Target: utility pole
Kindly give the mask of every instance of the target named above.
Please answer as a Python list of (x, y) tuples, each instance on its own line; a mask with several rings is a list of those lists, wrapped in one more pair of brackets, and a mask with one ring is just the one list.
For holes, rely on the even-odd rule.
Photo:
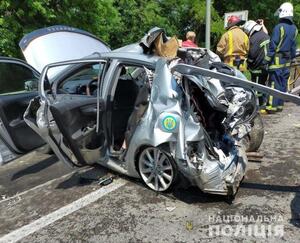
[(206, 23), (205, 40), (205, 47), (208, 49), (210, 49), (210, 40), (211, 24), (211, 0), (206, 0)]

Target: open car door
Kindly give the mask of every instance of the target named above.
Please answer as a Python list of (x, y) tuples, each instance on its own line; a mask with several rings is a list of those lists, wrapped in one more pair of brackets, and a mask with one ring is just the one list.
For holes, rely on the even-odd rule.
[(45, 143), (25, 122), (23, 118), (23, 115), (31, 99), (38, 95), (37, 91), (39, 74), (36, 70), (26, 63), (17, 59), (4, 57), (0, 57), (0, 164), (5, 163), (14, 158), (19, 154), (23, 154), (41, 146)]
[[(106, 150), (106, 141), (102, 121), (104, 115), (105, 107), (104, 100), (100, 98), (99, 94), (100, 88), (106, 69), (106, 60), (77, 60), (51, 64), (46, 66), (41, 76), (39, 91), (40, 101), (32, 101), (25, 114), (26, 122), (46, 140), (56, 155), (63, 161), (72, 166), (81, 166), (94, 163), (105, 156)], [(52, 84), (52, 91), (45, 90), (44, 85), (47, 72), (53, 68), (61, 67), (67, 65), (68, 67)], [(33, 119), (29, 115), (35, 113), (36, 117)], [(38, 104), (39, 108), (35, 108)]]

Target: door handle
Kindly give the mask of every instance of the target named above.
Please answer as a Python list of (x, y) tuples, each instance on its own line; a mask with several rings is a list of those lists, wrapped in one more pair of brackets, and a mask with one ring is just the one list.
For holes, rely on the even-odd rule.
[(97, 114), (97, 107), (93, 106), (88, 106), (90, 107), (83, 107), (80, 109), (83, 114), (87, 116), (96, 116)]
[(12, 120), (9, 124), (9, 126), (15, 128), (16, 127), (25, 125), (25, 121), (23, 119), (19, 118)]

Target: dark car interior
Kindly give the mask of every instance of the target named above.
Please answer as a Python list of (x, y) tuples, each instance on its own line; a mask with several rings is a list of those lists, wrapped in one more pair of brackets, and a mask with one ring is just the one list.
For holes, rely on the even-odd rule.
[(54, 80), (52, 86), (52, 90), (56, 94), (62, 93), (63, 94), (69, 94), (88, 95), (97, 96), (97, 89), (98, 73), (103, 69), (103, 64), (83, 64), (85, 65), (79, 64), (81, 65), (74, 65), (74, 67), (67, 68), (64, 74), (60, 74), (60, 79)]
[[(118, 78), (117, 85), (114, 96), (112, 112), (111, 126), (112, 132), (112, 144), (113, 150), (117, 151), (121, 149), (122, 145), (124, 145), (124, 138), (127, 145), (128, 143), (127, 139), (132, 134), (128, 134), (133, 130), (134, 125), (144, 113), (140, 111), (140, 105), (146, 103), (148, 104), (149, 91), (149, 86), (145, 80), (146, 73), (144, 72), (137, 76), (133, 77), (134, 70), (135, 72), (138, 67), (128, 67), (122, 66), (120, 74)], [(142, 69), (139, 66), (138, 69)]]
[[(60, 75), (60, 80), (53, 81), (52, 90), (58, 94), (67, 94), (71, 95), (73, 100), (67, 100), (51, 105), (50, 109), (57, 124), (65, 139), (65, 144), (71, 149), (78, 160), (79, 164), (85, 164), (85, 158), (81, 155), (84, 148), (92, 149), (96, 150), (103, 142), (104, 136), (101, 132), (97, 134), (94, 132), (88, 135), (84, 132), (94, 128), (96, 123), (96, 106), (97, 84), (99, 71), (104, 70), (104, 64), (86, 64), (82, 64), (68, 70), (65, 76)], [(119, 151), (124, 143), (133, 133), (134, 129), (147, 107), (150, 88), (146, 73), (143, 67), (129, 66), (121, 65), (116, 73), (116, 82), (115, 91), (112, 97), (114, 97), (109, 109), (111, 112), (106, 113), (112, 115), (108, 118), (110, 121), (110, 134), (111, 141), (109, 142), (114, 151)], [(85, 99), (88, 95), (92, 99)], [(65, 124), (70, 124), (66, 128)]]
[(135, 81), (130, 75), (126, 74), (122, 74), (119, 78), (115, 93), (113, 104), (112, 117), (112, 129), (114, 141), (114, 145), (115, 145), (117, 149), (121, 147), (125, 137), (125, 133), (127, 126), (127, 122), (131, 113), (132, 113), (134, 108), (134, 104), (138, 94), (139, 88)]

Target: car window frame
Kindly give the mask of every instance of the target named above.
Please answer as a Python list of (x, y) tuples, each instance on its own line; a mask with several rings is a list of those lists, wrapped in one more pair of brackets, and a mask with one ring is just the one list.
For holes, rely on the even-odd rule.
[[(104, 65), (103, 72), (106, 70), (107, 60), (103, 58), (96, 58), (92, 59), (78, 59), (60, 62), (52, 63), (45, 66), (41, 74), (40, 79), (39, 86), (39, 90), (38, 90), (40, 98), (45, 101), (49, 102), (45, 88), (45, 82), (47, 74), (49, 69), (62, 66), (75, 65), (81, 65), (79, 66), (74, 66), (74, 69), (72, 68), (69, 70), (64, 71), (61, 75), (62, 75), (62, 77), (60, 76), (56, 77), (56, 79), (52, 81), (51, 88), (51, 93), (53, 98), (56, 99), (57, 93), (57, 88), (60, 83), (60, 81), (64, 81), (69, 75), (71, 71), (71, 73), (77, 72), (75, 71), (82, 66), (87, 65), (90, 63), (98, 64), (100, 63), (104, 63)], [(102, 76), (106, 74), (105, 73), (102, 73), (101, 77)]]
[[(58, 79), (55, 81), (54, 82), (51, 89), (52, 92), (57, 93), (58, 90), (64, 88), (61, 86), (63, 86), (69, 81), (77, 81), (77, 80), (72, 80), (70, 78), (75, 76), (77, 74), (85, 69), (89, 66), (100, 65), (102, 66), (102, 70), (98, 69), (97, 72), (96, 77), (94, 78), (98, 78), (99, 72), (101, 71), (102, 73), (105, 68), (105, 63), (100, 63), (96, 62), (98, 63), (88, 63), (83, 65), (77, 66), (79, 67), (74, 67), (74, 69), (70, 70), (70, 73), (67, 73), (62, 79)], [(74, 93), (68, 93), (72, 95)], [(78, 80), (78, 82), (80, 82), (80, 80)], [(82, 94), (77, 94), (80, 95)], [(70, 80), (68, 80), (69, 78)], [(84, 95), (83, 93), (82, 95)]]
[(121, 66), (123, 65), (141, 67), (139, 68), (143, 68), (145, 67), (154, 71), (155, 73), (156, 66), (149, 63), (139, 62), (135, 62), (130, 60), (126, 60), (114, 59), (116, 62), (114, 66), (113, 64), (113, 69), (111, 72), (113, 73), (111, 77), (108, 82), (109, 82), (106, 96), (107, 102), (113, 102), (116, 88), (117, 86), (118, 81), (118, 77), (120, 77), (121, 70)]

